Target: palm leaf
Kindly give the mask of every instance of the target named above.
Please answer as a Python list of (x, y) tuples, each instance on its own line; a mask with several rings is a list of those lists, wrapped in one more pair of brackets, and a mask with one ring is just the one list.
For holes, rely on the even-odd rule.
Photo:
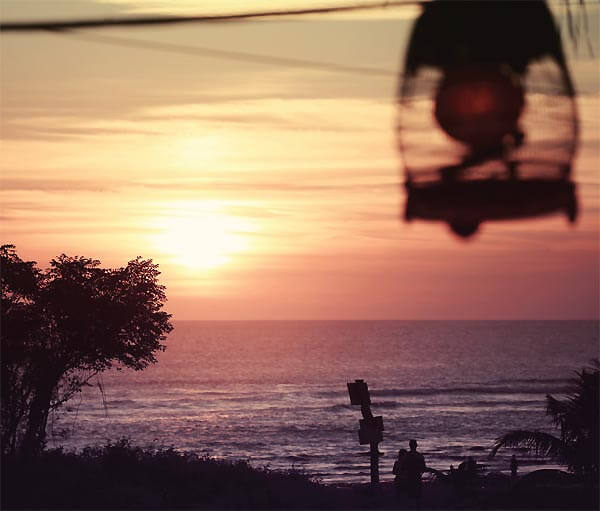
[(568, 426), (569, 419), (574, 416), (574, 407), (572, 399), (571, 400), (569, 395), (566, 400), (559, 400), (550, 395), (546, 395), (546, 413), (552, 417), (552, 421), (555, 426), (562, 429)]
[(553, 435), (539, 431), (513, 430), (497, 438), (490, 454), (490, 458), (495, 456), (498, 450), (504, 447), (508, 448), (523, 447), (533, 452), (538, 456), (547, 456), (555, 458), (564, 459), (566, 452), (566, 447), (563, 441)]

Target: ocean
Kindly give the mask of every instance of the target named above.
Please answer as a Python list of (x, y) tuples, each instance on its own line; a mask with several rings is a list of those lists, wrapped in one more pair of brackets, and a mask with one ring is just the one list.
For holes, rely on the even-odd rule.
[[(429, 467), (445, 470), (471, 455), (488, 470), (509, 471), (510, 451), (500, 451), (496, 459), (487, 459), (494, 438), (511, 429), (538, 429), (553, 432), (553, 427), (545, 412), (545, 394), (560, 395), (568, 390), (569, 379), (599, 353), (599, 322), (590, 321), (177, 321), (157, 364), (139, 372), (126, 370), (105, 372), (49, 419), (48, 446), (75, 449), (128, 436), (135, 445), (174, 448), (222, 458), (251, 460), (252, 465), (276, 469), (301, 468), (326, 483), (368, 482), (369, 478), (368, 446), (360, 446), (357, 431), (361, 408), (350, 404), (346, 383), (361, 378), (369, 384), (374, 415), (383, 415), (384, 429), (380, 463), (381, 480), (392, 480), (391, 470), (397, 451), (415, 437)], [(551, 462), (517, 452), (521, 471), (553, 466)]]

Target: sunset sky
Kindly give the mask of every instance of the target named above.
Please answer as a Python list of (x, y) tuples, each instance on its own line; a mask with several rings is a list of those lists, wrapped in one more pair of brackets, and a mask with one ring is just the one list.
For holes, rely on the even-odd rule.
[[(3, 243), (16, 244), (20, 257), (45, 265), (59, 253), (99, 258), (104, 266), (121, 266), (139, 255), (159, 263), (169, 300), (166, 308), (177, 319), (561, 319), (599, 318), (600, 96), (598, 5), (588, 6), (589, 34), (576, 47), (564, 38), (578, 95), (581, 135), (574, 172), (581, 214), (574, 227), (561, 215), (527, 221), (486, 223), (472, 240), (461, 241), (443, 223), (403, 222), (404, 199), (402, 162), (397, 147), (398, 108), (395, 95), (411, 24), (420, 11), (414, 6), (346, 15), (310, 17), (303, 20), (96, 30), (71, 34), (4, 34), (1, 39), (1, 210)], [(69, 2), (6, 0), (2, 6), (2, 20), (116, 16), (144, 13), (196, 14), (281, 8), (282, 1), (74, 0)], [(363, 71), (279, 65), (210, 57), (191, 48), (236, 51), (369, 69)], [(95, 37), (109, 37), (169, 44), (168, 51), (127, 47)], [(285, 7), (315, 6), (325, 2), (294, 0)]]

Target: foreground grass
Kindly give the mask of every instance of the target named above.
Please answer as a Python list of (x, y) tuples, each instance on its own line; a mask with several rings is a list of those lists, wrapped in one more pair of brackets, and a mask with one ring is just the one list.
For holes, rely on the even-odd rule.
[(127, 440), (98, 447), (88, 447), (78, 454), (56, 450), (45, 451), (40, 457), (33, 459), (3, 459), (1, 509), (33, 508), (60, 509), (160, 509), (184, 508), (205, 509), (317, 509), (335, 507), (335, 498), (330, 487), (317, 483), (300, 470), (275, 471), (264, 468), (254, 468), (245, 461), (229, 462), (178, 452), (172, 449), (144, 449), (130, 445)]
[[(103, 446), (90, 447), (77, 454), (58, 449), (45, 451), (37, 458), (3, 458), (1, 470), (1, 509), (319, 509), (414, 509), (414, 503), (405, 496), (397, 497), (390, 482), (382, 484), (380, 491), (374, 492), (366, 484), (331, 487), (314, 480), (305, 472), (293, 469), (281, 471), (253, 467), (246, 461), (229, 462), (168, 449), (144, 449), (131, 445), (126, 439)], [(457, 487), (445, 479), (424, 486), (423, 509), (598, 509), (598, 487), (583, 484), (567, 474), (557, 480), (532, 475), (523, 477), (514, 485), (508, 478), (486, 477), (478, 479), (469, 487)]]

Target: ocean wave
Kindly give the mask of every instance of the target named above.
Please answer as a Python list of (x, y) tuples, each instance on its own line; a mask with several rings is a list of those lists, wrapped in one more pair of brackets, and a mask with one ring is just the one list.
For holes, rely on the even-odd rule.
[[(375, 409), (391, 409), (396, 408), (403, 405), (402, 403), (395, 401), (372, 401), (371, 406)], [(328, 407), (327, 409), (332, 411), (353, 410), (359, 409), (353, 405), (347, 404), (336, 404)], [(314, 409), (321, 408), (316, 406), (312, 408)]]
[(283, 458), (287, 460), (289, 461), (302, 463), (310, 461), (312, 457), (308, 455), (304, 455), (300, 454), (301, 455), (288, 455)]
[(505, 384), (509, 383), (516, 384), (552, 384), (564, 386), (569, 384), (569, 379), (565, 378), (522, 378), (520, 379), (502, 379), (494, 380), (489, 383), (498, 384)]
[(530, 386), (475, 386), (473, 387), (457, 387), (435, 388), (390, 389), (375, 390), (370, 392), (374, 396), (380, 396), (384, 397), (391, 396), (423, 396), (453, 394), (527, 394), (531, 395), (563, 392), (567, 390), (566, 387), (559, 387), (540, 389), (533, 388)]
[(393, 409), (401, 407), (412, 408), (442, 408), (456, 406), (477, 408), (478, 407), (502, 407), (508, 404), (513, 407), (524, 407), (533, 406), (538, 407), (543, 400), (541, 396), (536, 399), (519, 399), (497, 400), (472, 400), (466, 401), (462, 400), (458, 402), (432, 403), (427, 402), (411, 403), (404, 403), (401, 401), (373, 401), (370, 405), (375, 409)]
[[(116, 400), (111, 400), (106, 402), (107, 407), (108, 406), (114, 406), (133, 405), (137, 407), (141, 404), (137, 401), (129, 399), (118, 399)], [(96, 406), (99, 408), (103, 408), (103, 405), (101, 403)]]
[[(410, 388), (378, 389), (369, 390), (372, 397), (395, 397), (428, 396), (454, 394), (496, 394), (500, 395), (509, 394), (526, 394), (530, 395), (554, 393), (564, 393), (570, 390), (568, 386), (562, 385), (555, 385), (551, 387), (537, 388), (527, 385), (482, 385), (478, 386), (438, 387)], [(340, 391), (323, 391), (315, 394), (316, 396), (326, 398), (342, 397), (347, 400), (347, 393)]]
[(331, 411), (354, 410), (354, 406), (347, 404), (337, 404), (329, 407), (327, 409)]
[(321, 424), (308, 424), (300, 426), (289, 424), (281, 424), (273, 427), (280, 435), (289, 434), (308, 433), (312, 435), (320, 435), (325, 436), (333, 434), (348, 433), (348, 426), (346, 425), (335, 426), (330, 424), (325, 425)]

